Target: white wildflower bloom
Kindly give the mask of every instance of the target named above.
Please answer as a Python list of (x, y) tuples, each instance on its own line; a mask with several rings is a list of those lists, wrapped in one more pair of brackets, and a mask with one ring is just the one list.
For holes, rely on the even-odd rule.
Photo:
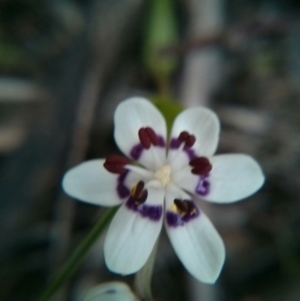
[(84, 300), (85, 301), (138, 301), (138, 299), (132, 292), (129, 287), (125, 283), (121, 282), (113, 281), (115, 282), (110, 282), (101, 284), (94, 288), (89, 292)]
[[(111, 271), (125, 275), (137, 272), (146, 262), (160, 233), (163, 222), (171, 242), (178, 256), (188, 271), (199, 280), (206, 283), (214, 283), (218, 277), (225, 259), (225, 251), (223, 241), (205, 213), (200, 209), (192, 197), (195, 195), (207, 201), (217, 203), (230, 203), (248, 197), (260, 188), (265, 180), (259, 164), (249, 156), (241, 154), (214, 155), (218, 144), (220, 127), (218, 118), (211, 110), (199, 107), (186, 110), (179, 114), (175, 120), (168, 140), (165, 120), (161, 113), (146, 99), (135, 97), (122, 102), (116, 109), (114, 120), (115, 124), (115, 141), (127, 158), (114, 155), (106, 159), (92, 160), (81, 164), (68, 171), (63, 180), (64, 190), (70, 195), (82, 201), (103, 206), (121, 205), (110, 225), (104, 244), (104, 253), (107, 266)], [(131, 164), (132, 160), (140, 164), (139, 166)]]

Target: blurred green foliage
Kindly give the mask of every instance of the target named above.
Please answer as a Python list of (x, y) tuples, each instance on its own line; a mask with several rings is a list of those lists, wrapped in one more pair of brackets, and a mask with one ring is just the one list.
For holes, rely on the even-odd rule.
[(20, 63), (23, 55), (21, 50), (20, 47), (19, 47), (14, 44), (7, 41), (1, 39), (0, 42), (0, 70), (5, 69), (9, 67), (15, 66)]
[(143, 54), (144, 62), (146, 67), (153, 75), (158, 83), (166, 81), (175, 69), (177, 64), (177, 58), (171, 55), (162, 55), (160, 50), (173, 45), (176, 43), (178, 37), (177, 22), (174, 10), (174, 0), (153, 0), (149, 2), (149, 12), (147, 17), (145, 35)]

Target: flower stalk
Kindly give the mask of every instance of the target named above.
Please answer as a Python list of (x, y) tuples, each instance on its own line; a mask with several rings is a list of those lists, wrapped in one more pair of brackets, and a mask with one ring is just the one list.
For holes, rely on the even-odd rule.
[(84, 259), (86, 255), (96, 241), (105, 229), (111, 220), (118, 208), (119, 207), (113, 207), (105, 211), (90, 232), (82, 242), (77, 248), (66, 263), (62, 268), (55, 279), (51, 282), (42, 295), (38, 301), (45, 301), (50, 300), (51, 297), (65, 284), (78, 268)]

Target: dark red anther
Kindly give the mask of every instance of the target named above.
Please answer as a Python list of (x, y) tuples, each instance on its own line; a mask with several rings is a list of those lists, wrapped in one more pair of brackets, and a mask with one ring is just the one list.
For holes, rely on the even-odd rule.
[(189, 135), (189, 136), (186, 140), (186, 146), (188, 147), (192, 147), (194, 144), (196, 140), (195, 136), (193, 135)]
[(209, 160), (205, 157), (198, 157), (193, 159), (189, 162), (189, 166), (190, 165), (195, 167), (201, 165), (205, 165), (209, 164)]
[(209, 173), (212, 169), (212, 167), (209, 163), (209, 165), (201, 167), (195, 167), (190, 171), (194, 174), (201, 175), (205, 175)]
[(147, 133), (145, 129), (146, 128), (140, 128), (138, 132), (139, 138), (141, 143), (144, 148), (149, 149), (151, 145), (151, 141), (148, 134)]
[(184, 132), (181, 132), (178, 138), (178, 140), (182, 141), (180, 142), (185, 142), (188, 138), (190, 136), (188, 132), (186, 131), (182, 131)]
[(125, 157), (117, 155), (111, 155), (107, 157), (103, 165), (106, 169), (107, 170), (112, 173), (121, 174), (125, 172), (126, 170), (125, 165), (130, 163), (130, 160)]
[(148, 194), (148, 192), (145, 188), (144, 190), (145, 185), (143, 181), (139, 181), (137, 185), (131, 190), (131, 197), (134, 201), (137, 204), (141, 204), (145, 202), (147, 198)]
[(212, 169), (212, 166), (207, 158), (203, 157), (199, 157), (190, 161), (189, 164), (193, 167), (191, 171), (194, 174), (201, 175), (205, 175), (209, 173)]
[(152, 128), (148, 127), (144, 128), (140, 128), (138, 132), (139, 138), (142, 145), (145, 149), (149, 149), (151, 146), (151, 144), (155, 146), (158, 145), (158, 138), (156, 134)]
[(149, 127), (146, 127), (145, 130), (146, 131), (151, 142), (154, 146), (157, 146), (158, 144), (158, 138), (153, 129)]
[(194, 135), (190, 135), (187, 131), (183, 131), (183, 133), (182, 131), (178, 137), (178, 140), (185, 143), (185, 147), (189, 147), (189, 148), (193, 146), (196, 140), (196, 139)]

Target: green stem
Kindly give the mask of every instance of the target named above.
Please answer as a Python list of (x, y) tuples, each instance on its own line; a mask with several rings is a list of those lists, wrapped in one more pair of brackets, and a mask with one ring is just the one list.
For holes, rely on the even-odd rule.
[(157, 86), (158, 92), (161, 96), (164, 96), (168, 98), (172, 98), (170, 89), (169, 80), (166, 75), (160, 75), (162, 76), (157, 76), (156, 79)]
[(103, 231), (112, 218), (118, 208), (116, 206), (105, 211), (101, 217), (81, 244), (80, 244), (60, 271), (58, 275), (50, 284), (46, 289), (43, 294), (38, 301), (46, 301), (50, 299), (65, 283), (73, 274), (81, 264), (87, 253)]

